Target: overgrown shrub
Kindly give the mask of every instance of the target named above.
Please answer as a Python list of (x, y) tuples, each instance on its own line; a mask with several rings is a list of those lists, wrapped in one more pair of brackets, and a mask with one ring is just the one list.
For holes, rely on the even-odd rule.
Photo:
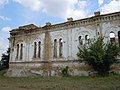
[(103, 38), (98, 38), (93, 44), (92, 42), (89, 48), (79, 48), (79, 52), (78, 52), (77, 56), (81, 58), (80, 59), (82, 58), (85, 62), (86, 63), (94, 68), (95, 71), (97, 71), (98, 75), (103, 76), (108, 75), (110, 70), (110, 66), (115, 62), (117, 61), (116, 57), (118, 56), (120, 52), (120, 48), (114, 43), (109, 43), (105, 44), (103, 40)]
[(62, 74), (64, 76), (69, 76), (68, 70), (69, 68), (67, 65), (64, 69), (63, 67)]

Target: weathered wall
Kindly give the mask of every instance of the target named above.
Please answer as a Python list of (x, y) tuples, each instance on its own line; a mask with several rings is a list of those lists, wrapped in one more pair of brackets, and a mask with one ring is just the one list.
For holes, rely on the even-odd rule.
[[(79, 36), (83, 37), (82, 38), (83, 44), (81, 47), (85, 46), (85, 36), (88, 35), (90, 39), (90, 42), (94, 41), (96, 39), (100, 36), (104, 37), (104, 41), (106, 42), (110, 40), (110, 36), (109, 36), (111, 31), (114, 32), (116, 37), (115, 37), (117, 44), (118, 42), (118, 31), (120, 31), (120, 13), (116, 13), (116, 14), (105, 15), (97, 17), (97, 16), (81, 20), (75, 21), (69, 21), (65, 23), (59, 25), (55, 25), (51, 26), (51, 24), (48, 24), (42, 28), (38, 28), (38, 29), (33, 31), (32, 33), (30, 30), (28, 34), (24, 33), (13, 36), (11, 33), (10, 42), (10, 46), (11, 50), (10, 55), (10, 68), (8, 74), (9, 75), (13, 76), (17, 75), (19, 76), (22, 71), (26, 74), (26, 75), (31, 73), (28, 73), (33, 71), (33, 72), (41, 75), (45, 75), (43, 74), (48, 71), (49, 74), (53, 76), (54, 76), (54, 74), (58, 75), (65, 66), (69, 66), (71, 69), (70, 75), (89, 75), (89, 73), (88, 72), (92, 70), (90, 67), (84, 65), (84, 63), (79, 61), (77, 55), (79, 43)], [(41, 44), (41, 52), (40, 59), (37, 54), (38, 52), (38, 45), (37, 43), (36, 55), (37, 55), (35, 59), (34, 56), (34, 42), (38, 43), (40, 40)], [(23, 45), (23, 57), (22, 59), (18, 58), (20, 57), (20, 52), (17, 59), (16, 57), (17, 53), (17, 44), (21, 45), (22, 43)], [(53, 54), (54, 48), (54, 42), (55, 38), (57, 41), (57, 57), (54, 57), (54, 52)], [(59, 56), (59, 40), (62, 39), (62, 56)], [(119, 72), (120, 68), (119, 65), (118, 65), (117, 69)], [(83, 68), (82, 70), (79, 68)], [(27, 70), (30, 71), (28, 72), (27, 72)], [(20, 31), (23, 32), (25, 31)], [(87, 67), (87, 71), (86, 69)], [(58, 70), (58, 74), (57, 72)]]

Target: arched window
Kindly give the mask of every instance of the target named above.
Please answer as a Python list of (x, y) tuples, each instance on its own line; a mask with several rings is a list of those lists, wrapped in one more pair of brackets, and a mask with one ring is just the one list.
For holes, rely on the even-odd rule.
[(41, 56), (41, 42), (39, 40), (38, 45), (38, 58), (42, 57)]
[(34, 43), (34, 58), (36, 58), (36, 51), (37, 47), (36, 49), (37, 45), (35, 41)]
[(79, 43), (79, 45), (83, 45), (82, 37), (80, 36), (78, 37)]
[(88, 44), (89, 44), (90, 37), (87, 35), (85, 35), (85, 43)]
[(20, 55), (20, 59), (24, 58), (23, 57), (23, 44), (21, 44)]
[(112, 30), (109, 35), (110, 39), (110, 42), (113, 42), (111, 43), (115, 42), (115, 34)]
[(54, 57), (57, 57), (57, 39), (55, 39), (54, 42), (54, 49), (53, 54), (54, 52)]
[(119, 48), (120, 46), (120, 31), (118, 31), (118, 38)]
[(19, 53), (19, 44), (17, 44), (17, 50), (16, 59), (18, 59)]
[(60, 38), (59, 41), (59, 57), (62, 57), (63, 54), (62, 53), (63, 45), (62, 38)]

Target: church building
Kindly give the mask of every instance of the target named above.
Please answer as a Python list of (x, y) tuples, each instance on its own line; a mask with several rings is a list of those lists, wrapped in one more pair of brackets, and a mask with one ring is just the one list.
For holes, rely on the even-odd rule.
[[(71, 75), (88, 76), (90, 71), (92, 71), (92, 68), (84, 63), (84, 62), (77, 57), (78, 49), (78, 47), (89, 47), (90, 43), (95, 41), (98, 37), (102, 37), (104, 38), (104, 42), (106, 43), (111, 40), (114, 40), (120, 47), (120, 12), (118, 12), (106, 14), (101, 15), (100, 12), (95, 12), (93, 16), (86, 18), (77, 20), (73, 20), (73, 18), (68, 18), (66, 22), (61, 23), (52, 25), (50, 22), (47, 22), (45, 26), (41, 27), (39, 27), (33, 24), (22, 26), (19, 27), (10, 31), (10, 37), (9, 41), (10, 45), (10, 54), (9, 69), (7, 73), (8, 76), (28, 76), (32, 75), (49, 76), (59, 76), (61, 75), (61, 71), (67, 66), (69, 67), (69, 74)], [(120, 67), (117, 66), (113, 68), (117, 69), (116, 70), (120, 71)]]

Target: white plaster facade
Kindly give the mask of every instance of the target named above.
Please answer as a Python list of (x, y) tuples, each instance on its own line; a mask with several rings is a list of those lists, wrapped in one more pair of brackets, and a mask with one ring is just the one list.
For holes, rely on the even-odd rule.
[[(118, 36), (118, 32), (120, 32), (120, 12), (113, 13), (104, 15), (100, 15), (98, 11), (97, 13), (96, 11), (95, 16), (83, 19), (73, 21), (75, 20), (69, 18), (67, 22), (62, 23), (53, 25), (50, 24), (52, 23), (47, 23), (46, 25), (42, 27), (38, 27), (34, 25), (33, 24), (20, 27), (11, 31), (10, 34), (10, 50), (11, 48), (10, 55), (10, 61), (8, 73), (9, 76), (20, 76), (22, 71), (24, 76), (29, 74), (25, 72), (29, 72), (39, 74), (43, 76), (46, 75), (53, 75), (51, 76), (59, 75), (62, 69), (66, 66), (67, 66), (71, 67), (71, 71), (70, 74), (73, 75), (86, 75), (87, 77), (89, 69), (87, 70), (80, 69), (80, 67), (84, 67), (84, 63), (79, 61), (77, 55), (79, 43), (79, 36), (81, 36), (82, 43), (81, 47), (86, 46), (87, 46), (85, 36), (88, 35), (89, 37), (89, 41), (91, 42), (98, 38), (100, 36), (104, 37), (104, 41), (106, 42), (110, 40), (110, 32), (114, 32), (115, 36), (116, 43), (120, 44), (120, 33)], [(54, 57), (54, 41), (56, 38), (57, 52), (57, 57)], [(60, 57), (59, 41), (61, 38), (62, 48), (61, 50), (62, 54)], [(38, 57), (38, 52), (39, 52), (38, 48), (38, 44), (39, 40), (41, 42), (40, 47), (40, 57)], [(36, 59), (34, 56), (34, 51), (35, 49), (34, 44), (36, 41)], [(22, 59), (20, 59), (21, 48), (21, 44), (23, 44), (22, 53)], [(18, 43), (19, 45), (19, 50), (17, 48)], [(18, 58), (17, 55), (17, 50), (19, 51), (18, 55)]]

